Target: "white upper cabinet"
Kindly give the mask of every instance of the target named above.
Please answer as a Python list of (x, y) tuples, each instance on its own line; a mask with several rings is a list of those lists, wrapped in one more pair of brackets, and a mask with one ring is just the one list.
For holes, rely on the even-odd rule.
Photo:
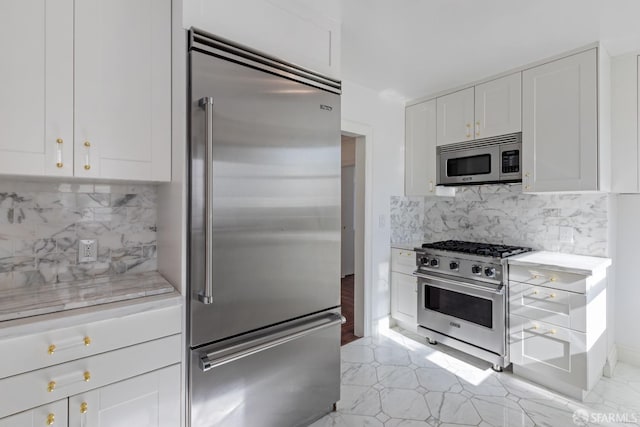
[(598, 96), (597, 55), (596, 48), (523, 71), (523, 190), (534, 192), (557, 191), (598, 191)]
[(475, 86), (475, 119), (474, 130), (476, 139), (508, 134), (521, 131), (521, 73), (519, 72)]
[(437, 98), (437, 145), (466, 141), (474, 139), (474, 88), (472, 87)]
[(210, 0), (184, 0), (183, 25), (185, 29), (195, 27), (263, 52), (336, 79), (340, 79), (341, 9), (339, 0), (332, 0), (320, 2), (309, 0), (240, 0), (231, 1)]
[(0, 53), (3, 59), (0, 65), (0, 173), (19, 175), (64, 176), (155, 181), (169, 181), (171, 173), (171, 0), (3, 0), (0, 4)]
[(170, 180), (171, 118), (171, 0), (76, 0), (75, 21), (75, 176), (160, 181)]
[(407, 107), (405, 113), (405, 196), (423, 196), (435, 193), (436, 177), (436, 100), (432, 100)]
[(0, 4), (0, 77), (0, 173), (26, 175), (50, 175), (71, 176), (73, 172), (73, 0), (3, 0)]

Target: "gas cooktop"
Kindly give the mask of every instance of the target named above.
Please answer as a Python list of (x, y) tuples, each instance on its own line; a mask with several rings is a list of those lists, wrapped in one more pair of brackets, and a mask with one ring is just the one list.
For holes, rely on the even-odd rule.
[(450, 240), (446, 241), (442, 241), (422, 244), (422, 248), (439, 250), (483, 256), (498, 258), (504, 258), (522, 253), (531, 251), (532, 248), (517, 246), (513, 246), (475, 242), (460, 241), (454, 240)]

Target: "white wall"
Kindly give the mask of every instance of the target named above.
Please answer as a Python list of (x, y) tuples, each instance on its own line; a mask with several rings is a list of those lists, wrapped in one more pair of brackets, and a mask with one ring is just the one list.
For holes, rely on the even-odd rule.
[(638, 267), (640, 266), (640, 249), (638, 245), (640, 241), (640, 195), (633, 194), (618, 195), (617, 248), (615, 262), (616, 271), (615, 298), (615, 305), (616, 343), (618, 347), (620, 360), (634, 362), (640, 365), (640, 328), (638, 324), (640, 320), (639, 314), (640, 308), (640, 276)]
[(366, 141), (366, 156), (372, 156), (371, 182), (366, 183), (371, 186), (372, 202), (372, 210), (371, 214), (372, 224), (368, 224), (364, 234), (370, 234), (372, 270), (370, 276), (372, 283), (372, 315), (374, 321), (388, 315), (390, 306), (389, 266), (390, 260), (390, 196), (403, 194), (404, 190), (404, 101), (396, 99), (388, 99), (376, 92), (348, 81), (343, 81), (342, 110), (342, 119), (359, 123), (371, 129), (371, 138)]

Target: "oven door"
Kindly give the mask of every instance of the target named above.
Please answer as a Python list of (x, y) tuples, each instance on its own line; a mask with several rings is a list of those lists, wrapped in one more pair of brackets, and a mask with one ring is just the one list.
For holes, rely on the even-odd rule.
[(418, 278), (418, 323), (426, 328), (490, 351), (500, 355), (506, 354), (505, 317), (506, 306), (505, 301), (504, 286), (481, 282), (464, 281), (460, 279), (453, 280), (436, 276), (419, 273), (414, 273)]
[(440, 185), (470, 184), (480, 182), (496, 182), (500, 180), (500, 149), (498, 145), (486, 147), (465, 149), (459, 149), (448, 151), (446, 146), (440, 147), (438, 154), (437, 175), (438, 177), (437, 184)]

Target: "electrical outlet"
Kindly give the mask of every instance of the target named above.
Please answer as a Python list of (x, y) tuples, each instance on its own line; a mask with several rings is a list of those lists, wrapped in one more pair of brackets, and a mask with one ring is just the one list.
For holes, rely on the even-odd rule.
[(558, 240), (563, 243), (573, 243), (573, 227), (562, 226), (560, 227), (559, 228), (559, 238)]
[(97, 240), (93, 239), (79, 239), (78, 259), (78, 263), (93, 262), (97, 261)]

